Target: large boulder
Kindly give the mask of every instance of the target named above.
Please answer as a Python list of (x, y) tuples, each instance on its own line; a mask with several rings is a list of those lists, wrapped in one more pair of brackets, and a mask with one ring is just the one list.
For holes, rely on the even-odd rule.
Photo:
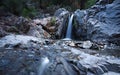
[[(97, 5), (92, 6), (91, 8), (86, 10), (87, 11), (87, 17), (86, 20), (87, 20), (87, 23), (85, 22), (83, 24), (86, 27), (86, 33), (87, 33), (87, 36), (86, 35), (87, 39), (91, 40), (96, 42), (110, 42), (110, 43), (114, 43), (118, 45), (120, 45), (120, 40), (119, 40), (120, 39), (119, 35), (120, 35), (120, 15), (119, 15), (120, 11), (119, 10), (120, 9), (120, 1), (119, 0), (114, 0), (113, 3), (111, 3), (112, 1), (110, 2), (111, 4), (109, 4), (109, 2), (104, 4), (103, 3), (99, 3)], [(85, 28), (81, 28), (81, 27), (78, 30), (81, 30), (81, 31), (84, 30)], [(79, 20), (80, 22), (82, 22), (82, 20), (83, 18), (81, 17)], [(100, 0), (103, 1), (103, 0)], [(81, 24), (81, 23), (78, 23)], [(84, 37), (81, 37), (84, 38)], [(115, 40), (113, 41), (113, 40)], [(79, 12), (80, 13), (80, 12)], [(84, 16), (85, 17), (85, 16)], [(85, 25), (84, 24), (85, 24)], [(82, 26), (83, 27), (83, 26)], [(77, 31), (76, 31), (77, 32)], [(78, 35), (79, 35), (79, 34)]]
[[(75, 15), (74, 19), (75, 17), (74, 21), (75, 20), (73, 25), (73, 29), (75, 37), (79, 37), (80, 40), (84, 40), (86, 37), (86, 23), (87, 19), (86, 21), (87, 17), (86, 14), (87, 14), (86, 10), (81, 10), (77, 9), (74, 13)], [(83, 38), (84, 36), (84, 39), (81, 39)], [(81, 37), (81, 38), (80, 38), (80, 37)]]
[[(88, 34), (93, 35), (90, 37), (92, 40), (96, 40), (100, 39), (100, 41), (106, 41), (106, 40), (110, 41), (110, 40), (109, 38), (114, 36), (112, 35), (116, 36), (114, 35), (119, 35), (120, 33), (120, 24), (119, 26), (120, 22), (120, 16), (119, 18), (120, 14), (119, 16), (120, 11), (118, 9), (120, 8), (120, 4), (119, 0), (115, 0), (112, 4), (108, 4), (105, 6), (105, 10), (99, 12), (95, 14), (96, 15), (92, 18), (89, 18), (88, 20), (87, 27), (88, 25), (87, 29), (88, 27), (87, 31), (88, 29)], [(115, 39), (120, 43), (119, 41), (120, 41), (120, 40), (116, 39), (117, 38), (120, 38), (120, 37), (116, 37), (112, 38)]]
[(69, 14), (70, 16), (69, 10), (68, 12), (65, 8), (61, 8), (57, 10), (56, 11), (54, 14), (54, 16), (58, 18), (57, 22), (58, 28), (57, 26), (56, 38), (60, 38), (58, 39), (63, 38), (64, 38), (66, 33), (67, 26), (68, 20)]
[[(35, 19), (33, 20), (36, 25), (39, 25), (39, 29), (41, 27), (42, 30), (47, 31), (45, 32), (49, 34), (52, 35), (51, 38), (54, 37), (58, 27), (58, 20), (60, 20), (56, 17), (46, 17), (48, 18), (39, 19)], [(40, 33), (40, 30), (39, 31)], [(46, 37), (46, 36), (45, 35), (45, 37)], [(49, 37), (49, 36), (48, 35), (48, 37)]]
[(28, 31), (27, 35), (32, 36), (39, 38), (50, 38), (51, 36), (48, 32), (41, 28), (43, 27), (39, 25), (40, 26), (36, 25), (32, 25), (34, 26), (31, 26), (29, 31)]

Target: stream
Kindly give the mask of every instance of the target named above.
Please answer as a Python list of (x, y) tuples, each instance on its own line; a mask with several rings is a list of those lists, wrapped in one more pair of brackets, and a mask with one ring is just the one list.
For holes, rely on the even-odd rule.
[[(25, 28), (23, 23), (22, 25), (23, 25), (18, 32), (22, 33), (21, 34), (9, 33), (10, 26), (3, 27), (3, 29), (8, 28), (6, 35), (0, 38), (0, 75), (120, 75), (120, 33), (120, 21), (119, 16), (120, 11), (117, 10), (120, 8), (120, 4), (119, 0), (115, 0), (113, 3), (109, 4), (101, 4), (103, 0), (99, 0), (100, 2), (89, 9), (83, 10), (76, 10), (73, 15), (70, 12), (63, 8), (61, 8), (56, 11), (56, 15), (57, 16), (40, 19), (32, 20), (31, 25), (25, 25), (28, 27), (25, 31), (29, 30), (27, 34), (21, 32)], [(1, 29), (2, 31), (2, 26), (4, 26), (4, 24), (8, 24), (8, 20), (4, 16), (3, 19), (7, 21), (7, 23), (2, 23)], [(24, 18), (19, 17), (21, 18), (16, 17), (18, 20), (21, 19), (24, 21)], [(55, 39), (53, 39), (49, 38), (53, 35)], [(55, 24), (54, 21), (54, 17), (56, 17), (55, 20)], [(14, 29), (15, 25), (14, 27), (13, 25), (13, 31)], [(74, 35), (74, 39), (72, 38)]]
[(26, 46), (21, 45), (16, 48), (12, 49), (13, 48), (0, 48), (0, 74), (3, 75), (15, 75), (13, 74), (22, 75), (119, 75), (120, 73), (120, 58), (107, 54), (100, 54), (100, 52), (98, 51), (87, 49), (83, 49), (71, 47), (66, 45), (72, 41), (57, 40), (53, 40), (54, 43), (50, 44), (42, 45), (35, 42), (30, 42), (28, 43), (32, 45), (24, 47)]

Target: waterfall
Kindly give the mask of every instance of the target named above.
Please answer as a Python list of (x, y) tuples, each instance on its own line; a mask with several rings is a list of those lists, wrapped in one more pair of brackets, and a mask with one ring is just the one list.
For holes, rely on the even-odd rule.
[(69, 19), (67, 30), (65, 39), (70, 40), (72, 36), (72, 24), (74, 15), (73, 13)]

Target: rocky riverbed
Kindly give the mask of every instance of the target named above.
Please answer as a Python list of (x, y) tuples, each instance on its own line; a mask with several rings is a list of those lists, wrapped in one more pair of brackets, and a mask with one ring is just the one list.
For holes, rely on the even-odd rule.
[[(51, 40), (45, 39), (41, 40), (38, 38), (29, 36), (19, 35), (9, 35), (7, 36), (2, 38), (0, 41), (1, 46), (0, 51), (0, 74), (3, 75), (15, 75), (13, 74), (20, 75), (103, 75), (101, 74), (107, 75), (107, 73), (110, 75), (114, 74), (115, 75), (119, 75), (120, 73), (120, 58), (113, 55), (109, 55), (109, 51), (107, 50), (106, 54), (104, 54), (99, 51), (94, 50), (90, 49), (82, 49), (78, 47), (75, 47), (73, 45), (69, 45), (71, 44), (71, 41), (57, 40)], [(44, 61), (49, 61), (45, 66), (41, 67), (43, 62), (44, 65)], [(118, 56), (119, 54), (119, 49), (118, 51)], [(41, 72), (42, 68), (44, 70)], [(47, 59), (47, 60), (45, 59), (46, 57)], [(73, 42), (75, 43), (74, 40)], [(70, 47), (72, 46), (74, 47)], [(24, 39), (25, 38), (27, 39)]]

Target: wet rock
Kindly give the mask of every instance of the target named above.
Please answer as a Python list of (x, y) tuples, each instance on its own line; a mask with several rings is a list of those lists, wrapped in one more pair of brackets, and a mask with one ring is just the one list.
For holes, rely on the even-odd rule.
[(83, 44), (83, 48), (87, 49), (92, 47), (92, 42), (88, 41), (84, 41)]
[(120, 46), (120, 34), (114, 34), (109, 38), (108, 42), (110, 43), (117, 44), (115, 45)]
[(57, 25), (58, 25), (56, 33), (56, 37), (59, 39), (64, 38), (66, 35), (65, 36), (67, 27), (68, 19), (69, 15), (67, 15), (62, 18), (63, 19), (58, 18)]
[(65, 8), (61, 8), (57, 10), (56, 11), (54, 14), (54, 16), (58, 18), (57, 23), (58, 27), (57, 25), (56, 38), (61, 39), (59, 38), (64, 38), (66, 33), (67, 25), (68, 25), (67, 22), (68, 24), (68, 19), (70, 14), (69, 11), (68, 12)]
[[(85, 35), (86, 37), (86, 27), (87, 15), (86, 17), (87, 12), (84, 10), (80, 10), (78, 9), (74, 12), (75, 16), (75, 22), (76, 22), (73, 27), (73, 31), (76, 33), (74, 34), (77, 39), (78, 36), (80, 40), (85, 40), (86, 39)], [(85, 39), (82, 39), (83, 38)]]
[(77, 21), (79, 22), (79, 25), (84, 25), (85, 21), (85, 18), (84, 18), (87, 12), (85, 10), (81, 10), (77, 9), (74, 13)]
[(10, 60), (6, 59), (1, 59), (0, 63), (0, 67), (6, 66), (7, 65), (10, 63)]
[(68, 75), (77, 75), (77, 74), (72, 68), (65, 60), (66, 59), (60, 58), (61, 63), (64, 65), (64, 68)]
[[(18, 49), (1, 49), (0, 47), (0, 73), (3, 73), (4, 75), (11, 74), (9, 75), (16, 74), (33, 75), (38, 75), (39, 73), (39, 69), (41, 69), (41, 65), (42, 66), (47, 63), (49, 65), (44, 67), (42, 67), (46, 69), (44, 69), (42, 74), (47, 75), (99, 75), (103, 74), (109, 71), (118, 72), (119, 75), (119, 58), (117, 59), (113, 57), (109, 56), (100, 56), (99, 54), (97, 55), (93, 55), (86, 53), (85, 53), (79, 49), (70, 47), (66, 45), (63, 46), (64, 41), (56, 41), (56, 44), (54, 41), (54, 44), (49, 44), (49, 43), (43, 46), (37, 47), (40, 48), (36, 50), (36, 45), (40, 45), (39, 42), (35, 41), (36, 40), (32, 40), (28, 42), (29, 48), (25, 49), (24, 50), (20, 48)], [(46, 57), (47, 59), (47, 61), (46, 61), (41, 58)], [(49, 64), (46, 62), (49, 60)], [(41, 63), (45, 63), (42, 65), (41, 64)], [(25, 38), (27, 38), (26, 35)], [(48, 42), (47, 40), (46, 42)], [(79, 60), (78, 58), (79, 56)], [(4, 61), (4, 65), (3, 63)]]
[(104, 71), (102, 70), (103, 69), (98, 66), (94, 67), (96, 66), (93, 67), (89, 69), (87, 70), (89, 70), (95, 74), (96, 75), (100, 75), (104, 73)]
[(68, 44), (69, 46), (74, 47), (76, 46), (74, 42), (70, 42), (72, 43)]
[(102, 75), (119, 75), (119, 73), (114, 72), (110, 71), (104, 74)]

